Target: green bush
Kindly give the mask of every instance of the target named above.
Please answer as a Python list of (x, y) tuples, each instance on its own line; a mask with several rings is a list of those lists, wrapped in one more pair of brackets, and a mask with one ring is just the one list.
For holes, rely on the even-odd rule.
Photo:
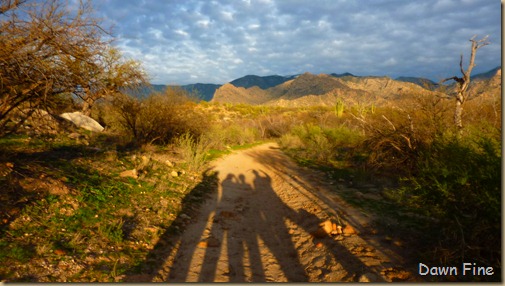
[(342, 153), (359, 143), (362, 139), (361, 135), (356, 131), (344, 126), (330, 128), (326, 127), (326, 128), (311, 124), (294, 126), (290, 133), (283, 135), (279, 140), (280, 145), (284, 148), (289, 149), (298, 149), (298, 156), (323, 163), (329, 163), (333, 160), (342, 155)]
[(440, 231), (437, 238), (443, 247), (452, 250), (452, 256), (445, 258), (449, 261), (459, 260), (464, 261), (465, 257), (471, 257), (477, 259), (482, 259), (490, 265), (498, 265), (501, 252), (501, 150), (500, 141), (488, 137), (459, 139), (456, 136), (437, 140), (432, 145), (421, 152), (417, 162), (417, 172), (405, 180), (407, 184), (399, 190), (402, 202), (426, 216), (434, 218), (441, 224)]
[(202, 137), (196, 140), (190, 133), (186, 133), (176, 139), (176, 145), (179, 149), (186, 164), (187, 168), (194, 172), (198, 172), (205, 165), (207, 156), (210, 149), (210, 142)]

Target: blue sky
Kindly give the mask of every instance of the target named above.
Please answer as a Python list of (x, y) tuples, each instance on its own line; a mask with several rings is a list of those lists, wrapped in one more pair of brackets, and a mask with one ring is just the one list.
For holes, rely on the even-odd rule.
[(225, 83), (248, 74), (265, 75), (289, 75), (307, 72), (316, 73), (341, 73), (348, 72), (358, 75), (411, 76), (426, 77), (436, 81), (459, 74), (459, 57), (463, 52), (464, 60), (468, 60), (470, 48), (469, 39), (476, 34), (478, 39), (488, 34), (491, 44), (480, 49), (477, 54), (474, 74), (487, 71), (501, 64), (501, 2), (494, 0), (312, 0), (225, 0), (221, 1), (195, 0), (92, 0), (98, 15), (103, 17), (105, 26), (112, 25), (116, 40), (115, 44), (128, 57), (141, 61), (150, 76), (150, 82), (160, 84)]

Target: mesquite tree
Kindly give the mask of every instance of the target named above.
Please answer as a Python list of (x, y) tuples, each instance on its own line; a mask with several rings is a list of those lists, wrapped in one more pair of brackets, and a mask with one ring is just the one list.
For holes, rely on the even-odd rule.
[(83, 111), (87, 112), (92, 104), (99, 98), (114, 94), (123, 87), (142, 82), (144, 78), (144, 73), (136, 62), (124, 60), (118, 51), (111, 47), (112, 36), (101, 25), (101, 20), (94, 16), (94, 11), (90, 0), (67, 1), (63, 0), (1, 0), (0, 5), (0, 136), (4, 135), (16, 130), (35, 109), (40, 108), (48, 110), (62, 98), (74, 94), (80, 96), (86, 104)]
[(477, 50), (482, 47), (489, 44), (487, 40), (488, 36), (486, 36), (480, 40), (475, 40), (476, 36), (474, 36), (470, 39), (471, 45), (471, 51), (469, 64), (465, 72), (463, 65), (463, 56), (461, 53), (460, 62), (460, 70), (462, 74), (462, 77), (458, 77), (456, 76), (442, 80), (441, 83), (451, 80), (457, 81), (456, 92), (453, 96), (456, 100), (456, 103), (454, 115), (454, 122), (457, 128), (461, 131), (463, 127), (462, 120), (463, 105), (469, 98), (467, 91), (470, 84), (471, 78), (470, 78), (472, 70), (475, 65), (475, 58)]

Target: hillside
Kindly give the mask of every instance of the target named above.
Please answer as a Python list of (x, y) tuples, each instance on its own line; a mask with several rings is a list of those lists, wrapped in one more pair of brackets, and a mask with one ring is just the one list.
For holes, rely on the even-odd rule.
[(263, 90), (256, 86), (249, 88), (237, 87), (231, 84), (225, 85), (217, 89), (212, 100), (214, 102), (246, 103), (253, 104), (261, 104), (296, 107), (294, 106), (321, 105), (333, 105), (338, 97), (347, 104), (354, 104), (361, 103), (381, 105), (385, 104), (392, 99), (397, 99), (406, 94), (430, 92), (414, 83), (397, 81), (387, 77), (358, 77), (350, 75), (345, 75), (338, 77), (325, 74), (315, 75), (308, 73), (304, 74), (273, 87)]
[(191, 84), (180, 86), (183, 89), (187, 91), (191, 94), (195, 95), (200, 99), (205, 101), (209, 101), (213, 98), (215, 91), (222, 85), (214, 84), (207, 84), (197, 83), (195, 84)]
[(267, 89), (276, 86), (285, 82), (295, 77), (293, 76), (284, 77), (279, 75), (265, 76), (248, 75), (241, 78), (236, 79), (230, 82), (232, 84), (237, 87), (241, 87), (248, 88), (256, 86), (262, 89)]
[(239, 104), (237, 103), (258, 104), (263, 104), (272, 99), (268, 92), (256, 86), (248, 88), (241, 87), (237, 87), (230, 83), (227, 83), (216, 90), (212, 102), (230, 103)]

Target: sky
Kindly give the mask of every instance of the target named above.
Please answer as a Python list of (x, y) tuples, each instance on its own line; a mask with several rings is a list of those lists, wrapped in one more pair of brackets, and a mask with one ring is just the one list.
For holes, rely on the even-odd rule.
[(371, 75), (392, 77), (405, 76), (425, 77), (437, 81), (447, 77), (460, 76), (459, 63), (462, 53), (465, 69), (470, 55), (471, 39), (475, 34), (478, 40), (487, 35), (490, 44), (478, 50), (473, 74), (489, 71), (501, 64), (501, 2), (496, 0), (279, 0), (225, 0), (219, 1), (195, 0), (92, 0), (99, 17), (103, 17), (104, 26), (111, 26), (116, 39), (114, 43), (123, 53), (125, 57), (140, 61), (154, 84), (226, 83), (246, 75), (292, 75), (308, 72), (315, 74), (326, 73), (350, 73), (361, 76)]

